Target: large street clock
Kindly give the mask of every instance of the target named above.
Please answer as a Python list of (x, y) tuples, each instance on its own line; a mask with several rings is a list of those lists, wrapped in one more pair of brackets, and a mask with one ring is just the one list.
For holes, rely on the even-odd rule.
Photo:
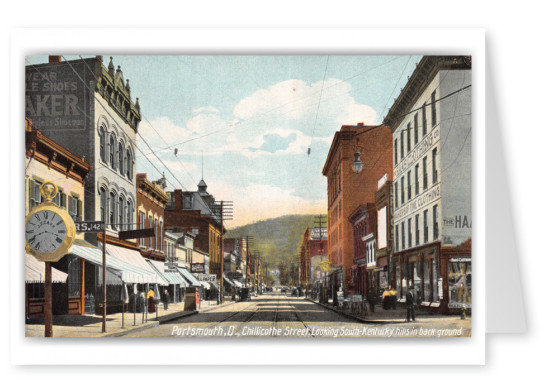
[(40, 191), (45, 201), (33, 208), (27, 216), (25, 222), (25, 243), (26, 251), (42, 261), (53, 262), (57, 261), (67, 254), (75, 238), (75, 225), (70, 215), (51, 201), (56, 195), (58, 190), (56, 185), (51, 182), (46, 182), (40, 186)]

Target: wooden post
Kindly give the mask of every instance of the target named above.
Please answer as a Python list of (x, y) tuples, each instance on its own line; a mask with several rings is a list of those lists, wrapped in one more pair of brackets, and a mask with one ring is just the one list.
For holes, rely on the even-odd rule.
[(52, 316), (52, 277), (51, 262), (45, 262), (45, 297), (44, 310), (45, 324), (44, 337), (53, 337)]

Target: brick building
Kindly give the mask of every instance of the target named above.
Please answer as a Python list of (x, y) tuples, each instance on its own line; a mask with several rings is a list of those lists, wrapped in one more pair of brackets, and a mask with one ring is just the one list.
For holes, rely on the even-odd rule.
[[(328, 202), (328, 234), (329, 244), (328, 257), (336, 271), (332, 273), (332, 283), (347, 294), (345, 276), (349, 276), (350, 269), (354, 264), (354, 242), (353, 227), (348, 218), (355, 209), (361, 204), (374, 203), (378, 179), (388, 172), (392, 172), (392, 134), (388, 126), (368, 126), (361, 123), (355, 125), (343, 125), (335, 135), (322, 172), (327, 178)], [(357, 174), (353, 169), (355, 152), (359, 152), (364, 168)]]
[(136, 240), (140, 248), (140, 252), (145, 258), (157, 260), (165, 260), (165, 249), (163, 248), (164, 240), (164, 210), (168, 202), (168, 198), (164, 190), (164, 177), (160, 181), (150, 182), (147, 178), (147, 174), (139, 173), (136, 175), (137, 193), (137, 204), (136, 213), (137, 229), (153, 228), (155, 231), (155, 237), (140, 238)]
[(320, 263), (324, 262), (327, 258), (327, 253), (328, 249), (327, 242), (327, 232), (326, 228), (314, 228), (308, 227), (305, 231), (302, 238), (299, 262), (299, 279), (301, 287), (309, 291), (315, 286), (317, 282), (321, 283), (322, 277)]
[(348, 219), (353, 228), (353, 259), (354, 263), (350, 270), (348, 277), (347, 284), (350, 293), (362, 295), (363, 298), (367, 298), (369, 290), (377, 292), (378, 282), (378, 269), (376, 264), (375, 249), (377, 232), (376, 209), (373, 203), (359, 205), (349, 217)]
[(167, 229), (190, 231), (195, 234), (194, 247), (209, 254), (209, 267), (208, 274), (217, 274), (217, 279), (221, 280), (223, 269), (223, 249), (222, 236), (225, 230), (222, 226), (220, 216), (220, 207), (215, 201), (214, 197), (207, 192), (207, 185), (202, 179), (198, 185), (198, 190), (194, 192), (177, 189), (172, 192), (168, 192), (168, 204), (165, 210), (165, 222)]

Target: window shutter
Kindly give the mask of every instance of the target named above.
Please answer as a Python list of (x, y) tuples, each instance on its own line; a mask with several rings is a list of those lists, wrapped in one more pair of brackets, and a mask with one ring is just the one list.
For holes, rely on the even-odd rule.
[(60, 196), (60, 198), (61, 208), (66, 209), (67, 203), (67, 196), (66, 194), (62, 192)]
[(78, 221), (83, 221), (82, 214), (82, 200), (78, 199), (77, 202), (77, 211)]
[(33, 206), (34, 192), (34, 180), (30, 179), (29, 180), (29, 211), (31, 210)]
[(68, 198), (68, 206), (67, 211), (68, 211), (70, 215), (72, 210), (72, 205), (73, 199), (70, 195)]

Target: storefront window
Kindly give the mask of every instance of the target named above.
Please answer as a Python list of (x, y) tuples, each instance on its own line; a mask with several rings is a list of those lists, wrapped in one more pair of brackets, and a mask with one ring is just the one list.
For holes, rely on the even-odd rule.
[(45, 294), (45, 288), (44, 283), (29, 283), (31, 284), (27, 284), (27, 294), (29, 299), (39, 299), (44, 298)]
[(68, 275), (67, 279), (68, 295), (70, 297), (81, 297), (82, 278), (82, 274), (81, 270), (82, 262), (79, 258), (70, 256), (68, 264)]
[(432, 268), (433, 288), (433, 302), (439, 302), (438, 289), (438, 279), (437, 266), (437, 262), (434, 258), (431, 260), (432, 264)]
[(421, 298), (422, 287), (421, 282), (422, 282), (421, 277), (421, 268), (419, 262), (409, 263), (409, 284), (407, 285), (412, 285), (414, 289), (416, 301)]
[(397, 296), (400, 297), (402, 296), (402, 288), (401, 290), (402, 282), (401, 267), (400, 263), (397, 263), (396, 266), (396, 284)]
[(424, 280), (423, 278), (424, 286), (424, 301), (431, 301), (431, 262), (430, 257), (429, 259), (425, 259), (423, 263), (423, 274)]
[(450, 261), (448, 265), (449, 305), (450, 308), (459, 308), (464, 305), (469, 308), (471, 305), (471, 262), (456, 262)]

